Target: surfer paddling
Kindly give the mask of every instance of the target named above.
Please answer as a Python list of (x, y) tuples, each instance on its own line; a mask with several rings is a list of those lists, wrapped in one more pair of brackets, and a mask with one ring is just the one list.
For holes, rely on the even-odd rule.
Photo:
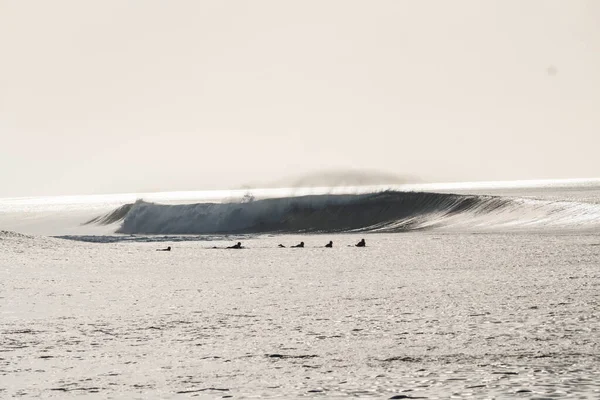
[(366, 247), (366, 243), (364, 239), (362, 239), (354, 246), (357, 247)]
[(168, 248), (160, 249), (156, 249), (156, 251), (171, 251), (171, 246), (166, 247)]
[(241, 249), (243, 248), (241, 242), (238, 242), (238, 243), (232, 246), (227, 247), (227, 249)]
[(295, 248), (304, 248), (304, 242), (301, 242), (298, 244), (290, 247)]

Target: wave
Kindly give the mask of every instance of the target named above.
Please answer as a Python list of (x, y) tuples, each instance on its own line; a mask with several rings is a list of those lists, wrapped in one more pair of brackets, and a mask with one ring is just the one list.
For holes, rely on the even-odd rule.
[(94, 224), (103, 225), (109, 225), (118, 222), (122, 221), (133, 207), (140, 202), (135, 202), (137, 203), (132, 203), (121, 206), (107, 214), (99, 216), (88, 221), (83, 225), (90, 225)]
[(386, 191), (378, 193), (349, 195), (316, 195), (257, 200), (246, 202), (167, 205), (146, 202), (142, 200), (122, 206), (108, 214), (95, 218), (87, 223), (104, 224), (122, 223), (116, 233), (135, 234), (238, 234), (261, 233), (323, 233), (346, 232), (400, 232), (429, 229), (489, 230), (514, 229), (576, 229), (600, 227), (600, 206), (586, 203), (536, 200), (495, 196)]
[(4, 230), (0, 230), (0, 240), (7, 239), (33, 239), (34, 237), (30, 235), (22, 234), (17, 232)]

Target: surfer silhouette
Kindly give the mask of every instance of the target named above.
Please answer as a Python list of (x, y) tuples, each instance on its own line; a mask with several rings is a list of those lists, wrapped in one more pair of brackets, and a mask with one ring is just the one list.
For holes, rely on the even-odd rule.
[(241, 242), (238, 242), (238, 243), (232, 246), (227, 247), (227, 249), (242, 249), (242, 245)]
[(301, 242), (298, 244), (290, 247), (295, 248), (304, 248), (304, 242)]
[(366, 243), (364, 239), (360, 239), (362, 240), (360, 241), (354, 246), (359, 247), (366, 247)]
[(157, 251), (171, 251), (171, 246), (166, 247), (168, 248), (160, 249), (155, 250)]
[(332, 248), (333, 246), (333, 241), (330, 241), (329, 243), (324, 246), (327, 248)]
[(284, 248), (287, 246), (282, 245), (284, 244), (279, 244), (278, 247), (280, 248)]

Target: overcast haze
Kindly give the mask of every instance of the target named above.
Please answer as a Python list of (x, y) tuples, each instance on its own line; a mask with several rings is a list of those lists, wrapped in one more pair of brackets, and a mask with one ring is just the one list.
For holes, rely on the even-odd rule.
[(270, 182), (319, 170), (367, 169), (432, 181), (452, 181), (600, 177), (600, 1), (506, 1), (150, 1), (46, 1), (0, 0), (0, 196), (178, 190), (237, 187), (250, 182)]

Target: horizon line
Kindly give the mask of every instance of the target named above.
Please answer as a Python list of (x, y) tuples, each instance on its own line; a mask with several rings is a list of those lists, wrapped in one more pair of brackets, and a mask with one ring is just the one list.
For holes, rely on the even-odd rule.
[(405, 191), (418, 190), (430, 190), (434, 189), (443, 190), (456, 189), (460, 190), (469, 189), (497, 189), (520, 188), (535, 188), (550, 184), (554, 186), (569, 185), (588, 182), (600, 182), (600, 177), (593, 178), (577, 178), (543, 179), (507, 180), (489, 181), (465, 181), (443, 182), (390, 184), (321, 186), (275, 187), (262, 187), (226, 189), (182, 190), (168, 191), (132, 192), (89, 194), (49, 195), (0, 197), (1, 202), (32, 200), (37, 199), (61, 199), (96, 198), (100, 199), (119, 196), (126, 197), (136, 196), (138, 200), (142, 196), (151, 197), (169, 194), (165, 200), (183, 195), (200, 194), (220, 194), (219, 198), (228, 193), (232, 195), (239, 194), (243, 195), (247, 194), (251, 195), (255, 192), (266, 193), (273, 192), (314, 191), (327, 193), (333, 191), (341, 191), (349, 189), (378, 190), (389, 189)]

